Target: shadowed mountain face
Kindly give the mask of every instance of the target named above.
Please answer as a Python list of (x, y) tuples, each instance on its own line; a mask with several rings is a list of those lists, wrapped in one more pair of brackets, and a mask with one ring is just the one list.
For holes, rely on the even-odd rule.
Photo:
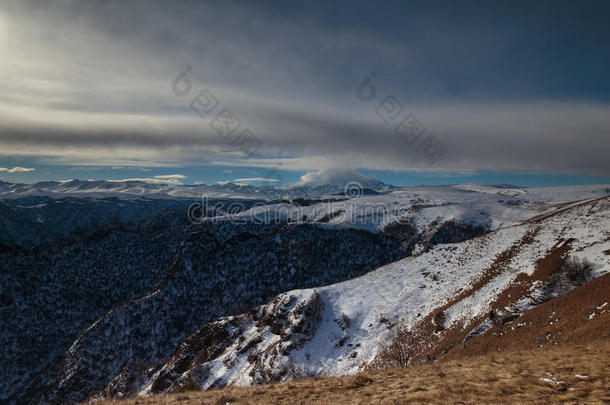
[[(202, 325), (220, 317), (242, 312), (265, 302), (281, 292), (297, 288), (309, 288), (331, 284), (359, 276), (380, 266), (409, 255), (417, 241), (427, 245), (471, 237), (485, 230), (450, 222), (434, 223), (420, 229), (410, 225), (388, 228), (387, 232), (375, 233), (349, 228), (325, 229), (314, 224), (292, 224), (280, 221), (269, 224), (218, 222), (208, 222), (198, 225), (189, 224), (184, 211), (161, 211), (154, 216), (123, 223), (115, 219), (108, 223), (101, 221), (110, 215), (95, 217), (99, 225), (86, 227), (76, 226), (88, 219), (75, 214), (72, 226), (64, 221), (64, 229), (78, 229), (66, 238), (30, 249), (14, 247), (1, 251), (2, 303), (0, 309), (6, 326), (0, 336), (3, 352), (4, 396), (14, 392), (15, 382), (28, 386), (34, 371), (43, 371), (51, 359), (65, 351), (76, 340), (92, 343), (87, 350), (93, 357), (79, 359), (78, 368), (86, 373), (77, 378), (92, 381), (87, 390), (62, 389), (63, 395), (46, 397), (80, 400), (105, 386), (123, 367), (134, 362), (153, 363), (172, 353), (177, 344)], [(16, 222), (29, 220), (18, 215), (56, 205), (53, 212), (71, 212), (74, 206), (85, 206), (82, 216), (94, 212), (109, 213), (110, 200), (36, 200), (38, 207), (14, 209)], [(133, 213), (136, 220), (144, 214), (136, 209), (147, 201), (119, 201), (123, 209), (114, 207), (123, 219)], [(117, 354), (102, 373), (97, 365), (103, 352)], [(155, 199), (158, 209), (180, 203)], [(100, 316), (103, 320), (87, 332), (82, 333)], [(458, 233), (446, 233), (449, 226)]]
[[(157, 199), (141, 197), (133, 198), (108, 197), (101, 195), (96, 198), (85, 198), (71, 197), (53, 198), (46, 196), (35, 196), (7, 199), (0, 199), (0, 243), (7, 248), (32, 248), (45, 243), (56, 242), (60, 240), (81, 239), (105, 228), (137, 228), (140, 221), (144, 221), (144, 227), (154, 216), (172, 216), (166, 220), (175, 225), (188, 223), (187, 218), (181, 212), (194, 202), (193, 200), (169, 199)], [(225, 207), (232, 203), (228, 200), (211, 200), (210, 203), (220, 207)], [(256, 201), (245, 200), (240, 202), (240, 207), (247, 208), (253, 205)]]
[[(250, 310), (252, 306), (261, 304), (283, 291), (329, 284), (357, 276), (400, 257), (401, 250), (397, 242), (387, 237), (357, 230), (339, 231), (327, 231), (307, 225), (259, 226), (235, 226), (206, 227), (191, 234), (180, 244), (175, 259), (165, 274), (159, 274), (155, 282), (148, 276), (150, 290), (140, 298), (114, 308), (78, 338), (77, 351), (61, 361), (75, 362), (74, 367), (81, 371), (73, 375), (68, 382), (63, 382), (58, 393), (47, 392), (39, 400), (83, 400), (92, 392), (102, 389), (123, 368), (135, 362), (153, 363), (172, 354), (178, 344), (201, 325), (219, 317)], [(117, 280), (112, 291), (117, 297), (136, 296), (138, 292), (130, 281), (134, 274), (126, 278)], [(131, 272), (145, 273), (151, 271), (144, 267)], [(62, 310), (68, 310), (71, 300), (61, 305)], [(68, 322), (56, 320), (56, 328)], [(74, 328), (71, 340), (77, 338)], [(88, 389), (75, 389), (84, 384)], [(158, 260), (162, 263), (165, 258), (162, 254)], [(94, 312), (87, 317), (92, 321)]]
[[(358, 275), (404, 255), (395, 239), (355, 230), (329, 232), (310, 226), (201, 225), (196, 232), (189, 226), (173, 224), (175, 217), (185, 213), (174, 213), (174, 216), (158, 217), (133, 226), (123, 224), (108, 226), (83, 238), (30, 250), (14, 249), (1, 253), (2, 305), (0, 309), (5, 327), (1, 335), (3, 355), (3, 375), (8, 376), (7, 384), (42, 366), (54, 356), (64, 351), (103, 312), (119, 303), (150, 293), (151, 289), (161, 288), (162, 292), (146, 302), (149, 307), (143, 319), (128, 321), (132, 326), (123, 340), (126, 350), (134, 352), (133, 359), (147, 360), (171, 353), (175, 344), (192, 332), (202, 323), (258, 304), (287, 289), (310, 287), (332, 283)], [(149, 334), (153, 324), (162, 328), (161, 336)], [(134, 349), (142, 343), (141, 351)], [(141, 339), (148, 335), (147, 343)]]

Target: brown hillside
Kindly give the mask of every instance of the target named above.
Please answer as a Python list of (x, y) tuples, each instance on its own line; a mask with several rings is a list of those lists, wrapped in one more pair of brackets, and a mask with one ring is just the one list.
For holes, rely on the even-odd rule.
[(124, 405), (137, 404), (208, 404), (212, 405), (241, 404), (265, 405), (270, 404), (364, 404), (446, 403), (532, 404), (567, 403), (610, 404), (610, 340), (590, 341), (587, 345), (568, 344), (561, 346), (535, 348), (525, 351), (496, 353), (404, 369), (393, 369), (347, 377), (329, 378), (319, 378), (246, 388), (230, 388), (200, 392), (192, 391), (127, 400), (119, 403)]
[(455, 359), (490, 352), (530, 349), (530, 348), (569, 343), (581, 344), (600, 340), (610, 342), (610, 273), (599, 277), (572, 291), (540, 305), (528, 311), (512, 322), (494, 327), (481, 336), (474, 337), (463, 344), (455, 347), (447, 354), (446, 358)]

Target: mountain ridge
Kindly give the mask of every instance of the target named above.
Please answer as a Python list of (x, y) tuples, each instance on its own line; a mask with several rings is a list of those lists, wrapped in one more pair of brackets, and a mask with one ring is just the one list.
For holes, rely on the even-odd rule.
[[(382, 351), (392, 329), (403, 328), (416, 336), (420, 333), (430, 337), (413, 346), (413, 362), (427, 361), (443, 352), (466, 337), (490, 330), (486, 318), (488, 311), (523, 311), (531, 307), (551, 276), (561, 270), (561, 259), (545, 276), (537, 275), (538, 262), (560, 248), (559, 258), (578, 255), (592, 259), (594, 275), (600, 275), (610, 270), (610, 261), (605, 253), (610, 247), (610, 239), (607, 234), (610, 206), (608, 196), (563, 206), (542, 217), (513, 226), (499, 229), (460, 243), (434, 246), (418, 254), (381, 267), (367, 274), (325, 287), (285, 292), (263, 305), (243, 314), (218, 319), (201, 327), (197, 332), (176, 345), (177, 350), (170, 359), (146, 364), (127, 362), (116, 369), (110, 384), (85, 395), (91, 398), (117, 398), (137, 394), (149, 394), (178, 389), (191, 380), (204, 389), (232, 384), (246, 385), (291, 379), (290, 375), (315, 376), (321, 373), (334, 375), (351, 374), (364, 370)], [(53, 382), (42, 375), (33, 380), (27, 392), (40, 392), (39, 386), (49, 387), (45, 402), (78, 397), (61, 397), (67, 392), (74, 394), (74, 383), (91, 381), (93, 377), (77, 378), (79, 371), (72, 371)], [(78, 370), (87, 363), (80, 363), (80, 356), (99, 358), (95, 354), (102, 346), (93, 341), (73, 345), (70, 356), (75, 356), (67, 370)], [(501, 303), (506, 290), (515, 294), (508, 303)], [(522, 284), (526, 287), (517, 293), (516, 287)], [(102, 356), (107, 358), (113, 350), (107, 350)]]

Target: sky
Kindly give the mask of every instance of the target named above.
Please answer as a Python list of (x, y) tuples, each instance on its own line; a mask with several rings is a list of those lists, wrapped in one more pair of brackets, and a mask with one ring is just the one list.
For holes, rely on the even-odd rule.
[(46, 180), (84, 179), (128, 179), (189, 184), (227, 181), (252, 184), (290, 185), (309, 172), (355, 170), (396, 185), (488, 182), (535, 186), (571, 184), (610, 183), (610, 81), (607, 74), (610, 63), (610, 3), (603, 1), (496, 1), (492, 2), (398, 1), (313, 2), (309, 1), (71, 1), (0, 0), (0, 180), (29, 183)]

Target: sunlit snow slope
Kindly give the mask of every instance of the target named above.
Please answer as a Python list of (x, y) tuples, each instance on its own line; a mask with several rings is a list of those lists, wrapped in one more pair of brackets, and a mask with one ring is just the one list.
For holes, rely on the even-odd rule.
[(235, 384), (241, 385), (289, 379), (298, 376), (351, 374), (362, 370), (374, 360), (392, 328), (399, 324), (421, 338), (412, 357), (421, 358), (434, 353), (444, 341), (465, 339), (470, 335), (484, 331), (490, 311), (517, 313), (532, 306), (552, 275), (560, 270), (561, 259), (572, 256), (588, 259), (592, 264), (592, 278), (610, 271), (610, 199), (604, 197), (565, 206), (548, 215), (510, 227), (497, 230), (465, 242), (434, 247), (428, 252), (387, 265), (358, 278), (323, 288), (291, 291), (279, 296), (250, 314), (222, 319), (205, 326), (182, 344), (172, 359), (137, 389), (142, 395), (178, 387), (189, 379), (206, 388)]

